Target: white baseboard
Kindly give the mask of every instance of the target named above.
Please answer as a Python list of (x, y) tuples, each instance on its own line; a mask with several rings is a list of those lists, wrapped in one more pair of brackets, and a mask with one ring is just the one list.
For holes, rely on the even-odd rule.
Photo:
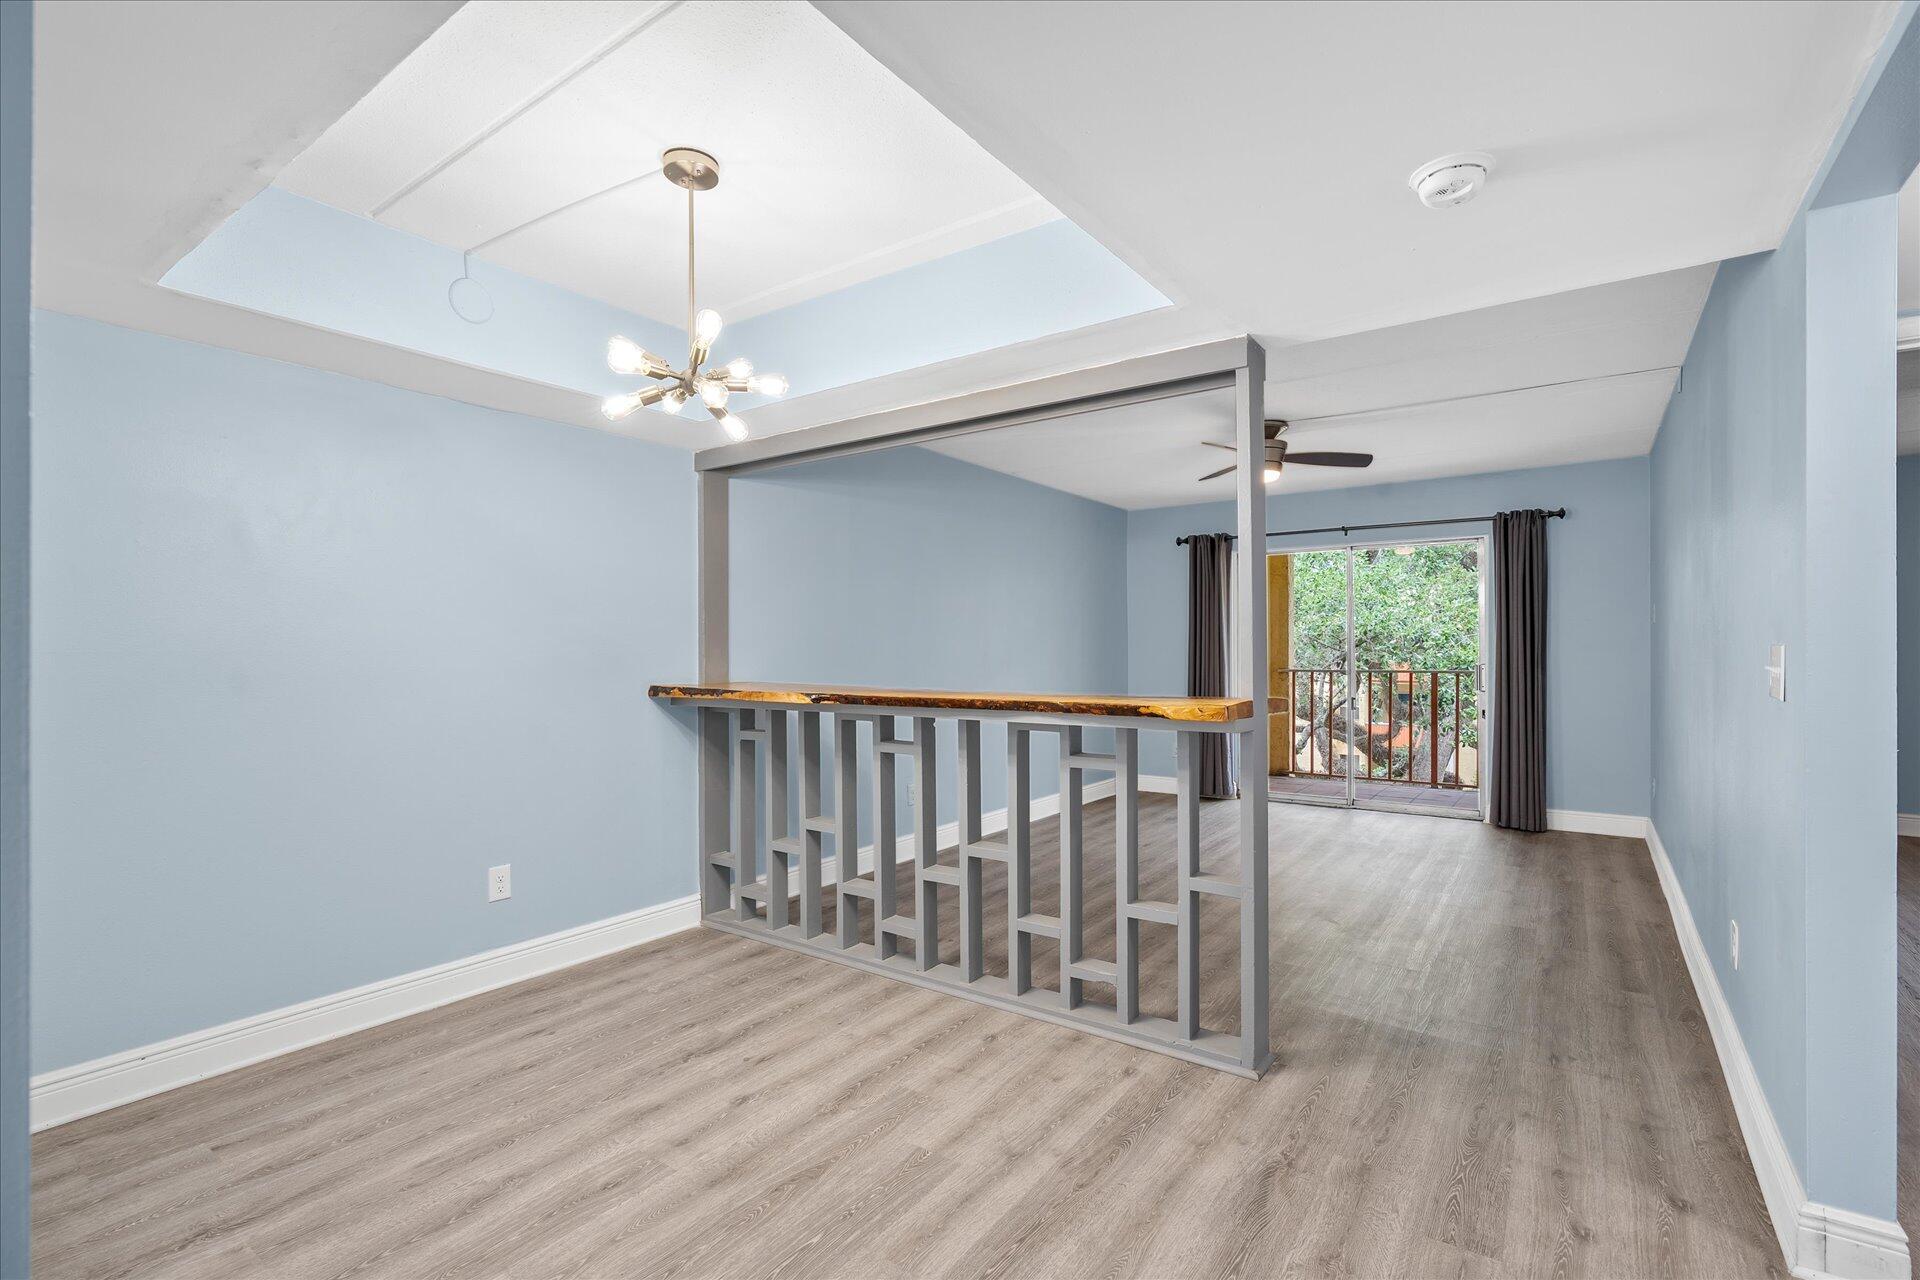
[[(477, 955), (34, 1076), (30, 1088), (30, 1123), (34, 1132), (365, 1029), (695, 927), (699, 921), (698, 896), (693, 895)], [(1083, 803), (1111, 797), (1116, 787), (1110, 777), (1084, 786)], [(1032, 799), (1033, 818), (1057, 816), (1060, 797), (1051, 794)], [(982, 814), (982, 832), (1004, 831), (1008, 816), (1004, 808)], [(937, 835), (942, 848), (958, 841), (958, 824), (942, 824)], [(916, 843), (910, 834), (897, 842), (899, 860), (912, 861)], [(870, 843), (858, 851), (861, 871), (872, 871), (874, 848)], [(831, 884), (837, 868), (827, 858), (822, 879)]]
[(1911, 1265), (1907, 1238), (1900, 1224), (1808, 1201), (1801, 1182), (1656, 827), (1650, 819), (1645, 822), (1646, 839), (1692, 981), (1701, 1004), (1746, 1143), (1782, 1252), (1793, 1274), (1810, 1280), (1910, 1280)]
[(1901, 836), (1920, 836), (1920, 814), (1910, 814), (1902, 813), (1897, 815), (1897, 834)]
[(1637, 815), (1558, 809), (1548, 809), (1546, 814), (1548, 830), (1645, 839), (1650, 823), (1646, 817)]
[(41, 1074), (30, 1084), (30, 1126), (38, 1131), (306, 1047), (693, 928), (698, 924), (698, 895), (682, 898), (152, 1044)]

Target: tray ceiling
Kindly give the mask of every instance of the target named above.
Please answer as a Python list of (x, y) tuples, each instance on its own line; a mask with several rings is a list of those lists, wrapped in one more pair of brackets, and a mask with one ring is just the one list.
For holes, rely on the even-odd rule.
[(734, 322), (1058, 218), (1047, 202), (808, 5), (766, 0), (623, 0), (472, 0), (276, 178), (278, 186), (456, 249), (467, 250), (527, 221), (622, 183), (629, 183), (487, 247), (480, 256), (515, 271), (676, 325), (685, 322), (685, 194), (654, 174), (665, 146), (698, 145), (722, 160), (723, 182), (698, 201), (701, 300)]

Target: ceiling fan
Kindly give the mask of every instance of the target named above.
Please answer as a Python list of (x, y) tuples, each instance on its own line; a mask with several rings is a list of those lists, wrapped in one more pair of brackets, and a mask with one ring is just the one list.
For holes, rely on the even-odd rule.
[[(1361, 468), (1370, 466), (1374, 455), (1367, 453), (1322, 451), (1288, 452), (1288, 442), (1278, 438), (1290, 425), (1283, 419), (1267, 419), (1264, 424), (1265, 434), (1263, 479), (1267, 484), (1279, 479), (1283, 464)], [(1203, 482), (1231, 473), (1239, 467), (1237, 463), (1198, 478)], [(1235, 446), (1209, 441), (1202, 441), (1208, 446), (1237, 453)]]

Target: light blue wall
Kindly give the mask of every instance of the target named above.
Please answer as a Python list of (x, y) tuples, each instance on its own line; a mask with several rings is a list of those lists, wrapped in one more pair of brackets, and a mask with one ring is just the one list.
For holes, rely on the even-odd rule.
[[(1638, 815), (1649, 812), (1649, 570), (1647, 461), (1636, 459), (1268, 497), (1268, 523), (1274, 529), (1470, 516), (1517, 508), (1568, 508), (1568, 519), (1549, 522), (1547, 805), (1556, 808)], [(1131, 512), (1128, 524), (1129, 690), (1138, 693), (1184, 692), (1186, 552), (1172, 541), (1181, 533), (1231, 531), (1234, 521), (1231, 503)], [(1161, 744), (1143, 749), (1143, 770), (1170, 774), (1172, 759)], [(1425, 537), (1485, 535), (1485, 523), (1407, 531)], [(1342, 543), (1336, 535), (1272, 540), (1272, 550)], [(1394, 536), (1385, 531), (1354, 536), (1357, 543)]]
[[(1722, 264), (1689, 351), (1680, 389), (1670, 402), (1653, 455), (1654, 603), (1656, 613), (1653, 694), (1656, 823), (1789, 1149), (1805, 1171), (1806, 835), (1803, 669), (1805, 657), (1805, 230), (1798, 226), (1779, 250)], [(1789, 699), (1769, 699), (1763, 668), (1772, 643), (1787, 646)], [(1743, 924), (1743, 968), (1736, 977), (1730, 964), (1729, 922)]]
[(449, 248), (270, 186), (245, 205), (165, 275), (167, 287), (479, 367), (601, 396), (631, 389), (636, 380), (611, 373), (606, 364), (606, 339), (617, 332), (666, 355), (685, 352), (685, 337), (681, 330), (474, 258), (469, 273), (490, 293), (495, 313), (483, 325), (466, 322), (449, 306), (448, 287), (462, 272), (462, 256)]
[[(1038, 692), (1125, 692), (1127, 675), (1126, 515), (1118, 510), (914, 447), (796, 466), (743, 479), (732, 484), (732, 673), (739, 679)], [(1005, 732), (989, 724), (983, 735), (983, 807), (990, 811), (1005, 805)], [(1042, 735), (1032, 757), (1035, 796), (1057, 793), (1056, 738)], [(940, 768), (939, 819), (955, 818), (951, 763)], [(952, 724), (941, 728), (940, 760), (953, 761)]]
[(1897, 533), (1896, 537), (1898, 673), (1897, 678), (1897, 721), (1900, 728), (1897, 795), (1900, 814), (1920, 814), (1920, 454), (1900, 457), (1897, 467)]
[(728, 339), (766, 368), (788, 371), (795, 395), (853, 383), (1116, 319), (1168, 305), (1167, 300), (1073, 222), (1061, 219), (744, 321)]
[[(33, 1066), (40, 1072), (691, 893), (692, 744), (681, 722), (646, 699), (647, 683), (693, 671), (692, 478), (686, 453), (70, 317), (35, 314), (35, 646)], [(485, 869), (512, 863), (513, 898), (486, 904)]]
[[(692, 472), (687, 454), (56, 314), (36, 316), (36, 408), (50, 442), (35, 459), (37, 572), (35, 977), (33, 1069), (44, 1071), (691, 893), (692, 741), (687, 717), (646, 701), (646, 684), (694, 674)], [(734, 671), (743, 677), (1062, 691), (1121, 691), (1125, 683), (1125, 518), (1121, 512), (914, 448), (805, 466), (735, 485)], [(986, 805), (1003, 805), (1002, 737), (987, 734)], [(513, 899), (485, 904), (484, 868), (513, 863)], [(1051, 757), (1039, 752), (1035, 793), (1056, 791)], [(942, 770), (941, 820), (952, 820), (951, 767)]]
[(28, 1031), (29, 1027), (28, 668), (29, 608), (29, 385), (32, 55), (32, 5), (0, 3), (0, 1277), (25, 1277), (29, 1262)]
[[(672, 359), (684, 357), (686, 336), (677, 328), (473, 258), (469, 271), (491, 294), (495, 313), (485, 324), (469, 324), (449, 307), (447, 287), (462, 272), (462, 255), (443, 246), (273, 187), (246, 204), (164, 276), (165, 286), (333, 330), (600, 396), (635, 385), (605, 368), (606, 337), (618, 331)], [(1166, 299), (1072, 222), (1061, 219), (730, 325), (714, 350), (719, 361), (745, 353), (762, 369), (787, 373), (791, 395), (801, 395), (1112, 320), (1166, 305)], [(742, 396), (738, 405), (749, 410), (758, 398)]]
[[(1897, 673), (1895, 422), (1898, 184), (1883, 196), (1820, 206), (1807, 214), (1807, 648), (1806, 652), (1807, 936), (1808, 1192), (1817, 1201), (1894, 1218), (1896, 1172), (1897, 1022), (1897, 724), (1892, 700), (1880, 696), (1855, 706), (1860, 672)], [(1920, 140), (1920, 112), (1909, 123)]]
[[(1895, 194), (1919, 157), (1920, 26), (1906, 3), (1811, 197), (1777, 250), (1721, 265), (1653, 453), (1655, 655), (1654, 693), (1655, 822), (1794, 1162), (1811, 1200), (1886, 1219), (1895, 1216), (1895, 733), (1893, 700), (1870, 691), (1896, 669), (1894, 382)], [(1787, 645), (1787, 701), (1770, 700), (1761, 667), (1771, 643)], [(1742, 966), (1731, 966), (1728, 920), (1741, 921)]]

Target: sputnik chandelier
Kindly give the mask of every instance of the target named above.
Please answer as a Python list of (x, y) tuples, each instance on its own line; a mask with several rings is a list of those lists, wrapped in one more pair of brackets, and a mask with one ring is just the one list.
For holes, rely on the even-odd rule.
[(744, 440), (748, 434), (747, 424), (728, 410), (728, 401), (734, 392), (774, 397), (785, 394), (789, 385), (783, 375), (756, 373), (746, 357), (738, 357), (715, 369), (702, 369), (724, 324), (713, 309), (695, 309), (694, 193), (712, 189), (719, 181), (719, 164), (709, 153), (681, 146), (662, 153), (662, 175), (688, 192), (688, 305), (689, 355), (686, 368), (681, 371), (626, 337), (616, 335), (608, 341), (608, 365), (615, 373), (653, 378), (656, 384), (604, 400), (601, 411), (611, 420), (621, 420), (639, 408), (657, 404), (670, 413), (679, 413), (690, 400), (699, 399), (732, 441)]

